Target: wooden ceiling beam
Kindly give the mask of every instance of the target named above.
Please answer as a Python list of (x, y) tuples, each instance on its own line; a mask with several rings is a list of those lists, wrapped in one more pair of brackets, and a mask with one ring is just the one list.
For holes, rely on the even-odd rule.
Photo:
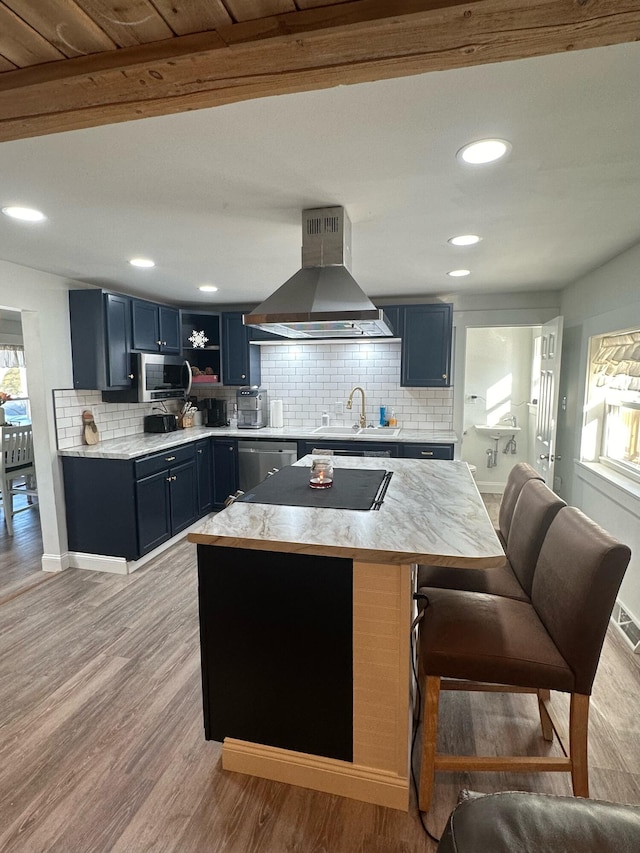
[(0, 75), (0, 141), (22, 138), (220, 105), (249, 99), (310, 90), (621, 43), (640, 39), (640, 5), (637, 0), (468, 0), (401, 0), (392, 4), (378, 0), (357, 0), (334, 6), (316, 8), (220, 27), (216, 30), (7, 72)]

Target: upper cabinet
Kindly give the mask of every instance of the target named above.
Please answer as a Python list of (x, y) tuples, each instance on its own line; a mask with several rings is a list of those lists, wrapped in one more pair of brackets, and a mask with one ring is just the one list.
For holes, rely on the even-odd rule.
[(192, 381), (194, 391), (199, 387), (217, 385), (221, 384), (220, 314), (215, 312), (199, 312), (182, 310), (181, 315), (181, 342), (184, 355), (191, 365), (193, 374)]
[(132, 382), (130, 362), (131, 340), (131, 299), (125, 295), (109, 293), (97, 289), (69, 290), (70, 319), (74, 388), (90, 390), (125, 390), (131, 388)]
[(452, 318), (453, 318), (452, 305), (446, 303), (384, 306), (384, 310), (393, 326), (395, 334), (402, 338), (401, 353), (401, 387), (450, 387), (451, 380)]
[(137, 350), (178, 354), (181, 350), (180, 331), (180, 317), (178, 309), (141, 300), (132, 299), (132, 349)]
[(242, 323), (243, 312), (230, 312), (222, 314), (222, 373), (224, 385), (259, 385), (261, 380), (260, 367), (260, 351), (258, 346), (251, 346), (252, 330)]

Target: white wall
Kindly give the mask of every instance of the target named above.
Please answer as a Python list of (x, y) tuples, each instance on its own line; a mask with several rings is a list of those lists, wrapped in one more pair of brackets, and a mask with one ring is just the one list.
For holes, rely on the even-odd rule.
[(22, 327), (29, 382), (42, 531), (44, 552), (43, 567), (50, 569), (62, 569), (67, 546), (61, 466), (57, 455), (52, 390), (57, 387), (71, 387), (72, 379), (68, 302), (67, 291), (73, 283), (58, 277), (0, 260), (0, 307), (22, 311)]
[(564, 320), (560, 397), (566, 396), (566, 409), (559, 412), (558, 449), (563, 457), (555, 468), (562, 481), (560, 493), (569, 503), (579, 507), (632, 549), (631, 563), (621, 588), (620, 601), (640, 624), (640, 489), (637, 496), (621, 488), (596, 470), (590, 470), (579, 463), (580, 446), (586, 383), (589, 337), (629, 328), (640, 329), (640, 245), (636, 245), (572, 285), (563, 292), (562, 309)]

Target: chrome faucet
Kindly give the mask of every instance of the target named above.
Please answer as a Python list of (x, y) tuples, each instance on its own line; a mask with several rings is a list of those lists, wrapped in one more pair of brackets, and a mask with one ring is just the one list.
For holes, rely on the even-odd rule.
[(347, 410), (352, 410), (353, 400), (353, 395), (356, 391), (360, 391), (362, 396), (362, 402), (361, 413), (359, 419), (359, 424), (361, 428), (365, 428), (366, 426), (365, 397), (365, 393), (362, 387), (356, 386), (351, 390), (346, 406)]
[(502, 418), (502, 422), (505, 423), (510, 423), (511, 426), (515, 428), (517, 427), (517, 420), (515, 415), (509, 415)]

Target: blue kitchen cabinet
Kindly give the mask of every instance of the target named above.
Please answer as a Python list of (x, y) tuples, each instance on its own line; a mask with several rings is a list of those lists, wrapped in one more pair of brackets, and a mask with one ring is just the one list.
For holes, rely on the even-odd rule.
[(210, 439), (206, 438), (200, 440), (195, 443), (195, 453), (197, 484), (197, 502), (198, 516), (200, 517), (211, 511), (213, 504), (213, 459)]
[(237, 439), (212, 439), (213, 463), (213, 504), (216, 509), (222, 508), (227, 497), (237, 491), (239, 482), (238, 452)]
[(251, 346), (250, 342), (253, 336), (250, 327), (245, 326), (242, 321), (243, 312), (227, 312), (222, 314), (222, 380), (225, 385), (260, 385), (261, 378), (260, 371), (260, 350), (258, 346)]
[(195, 442), (131, 460), (98, 459), (83, 457), (62, 457), (68, 538), (70, 551), (122, 557), (128, 560), (136, 560), (195, 522), (199, 513)]
[(142, 300), (132, 299), (132, 348), (136, 350), (177, 354), (181, 350), (179, 309)]
[(453, 319), (452, 305), (447, 303), (382, 306), (394, 329), (394, 334), (402, 339), (401, 350), (401, 370), (400, 385), (404, 387), (449, 387), (451, 383), (451, 358)]
[(167, 479), (168, 471), (162, 470), (136, 481), (136, 518), (139, 546), (138, 551), (139, 555), (147, 553), (167, 540), (171, 537), (171, 519), (168, 484)]
[(401, 312), (402, 344), (401, 369), (401, 387), (449, 387), (451, 383), (452, 305), (443, 303), (438, 304), (406, 306)]
[(125, 390), (131, 388), (132, 380), (130, 359), (131, 347), (131, 299), (125, 295), (110, 293), (97, 289), (69, 290), (69, 300), (74, 388), (86, 390)]

